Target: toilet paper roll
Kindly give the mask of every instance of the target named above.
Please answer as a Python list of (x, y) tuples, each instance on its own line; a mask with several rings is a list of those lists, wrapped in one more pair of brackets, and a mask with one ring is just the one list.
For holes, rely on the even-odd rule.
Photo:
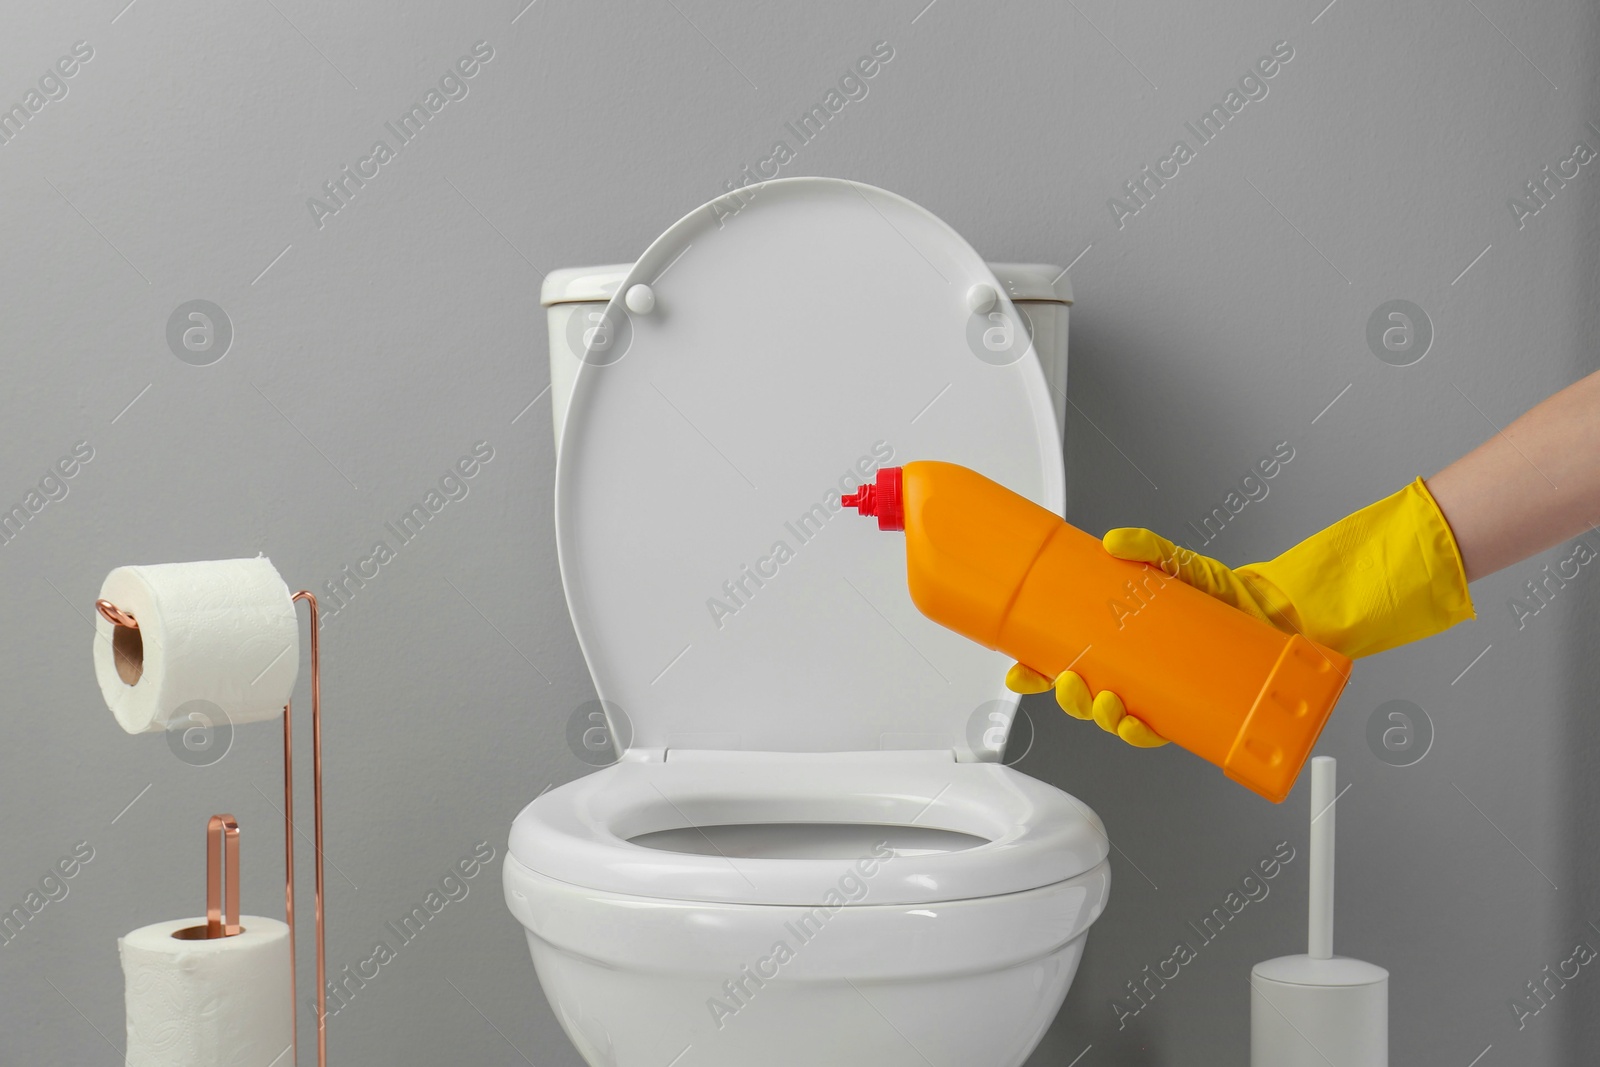
[(126, 1067), (282, 1067), (293, 1062), (289, 929), (282, 921), (256, 916), (242, 916), (243, 933), (221, 939), (187, 940), (172, 937), (174, 931), (205, 924), (204, 918), (163, 922), (139, 928), (117, 940), (124, 974), (127, 1026)]
[(268, 558), (245, 559), (120, 567), (109, 573), (99, 595), (136, 618), (138, 629), (117, 626), (98, 616), (94, 653), (96, 675), (107, 705), (128, 733), (158, 732), (183, 723), (188, 713), (179, 711), (192, 701), (206, 701), (214, 708), (198, 708), (210, 717), (219, 711), (234, 725), (262, 720), (278, 715), (292, 693), (299, 666), (299, 627), (289, 589)]

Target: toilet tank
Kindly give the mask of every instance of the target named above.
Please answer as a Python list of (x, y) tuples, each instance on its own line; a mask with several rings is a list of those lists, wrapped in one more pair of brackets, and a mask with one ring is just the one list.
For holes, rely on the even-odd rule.
[[(606, 265), (551, 270), (541, 288), (541, 304), (547, 308), (553, 432), (558, 451), (567, 409), (586, 345), (585, 336), (629, 272), (631, 264)], [(1025, 319), (1046, 379), (1050, 386), (1058, 433), (1064, 438), (1067, 377), (1068, 315), (1072, 299), (1070, 281), (1061, 268), (1049, 264), (989, 263), (989, 267)]]

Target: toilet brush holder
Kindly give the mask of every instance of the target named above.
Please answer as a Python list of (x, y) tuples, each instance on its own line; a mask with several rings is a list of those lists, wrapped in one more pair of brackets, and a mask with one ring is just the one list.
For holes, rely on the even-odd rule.
[[(322, 767), (319, 617), (316, 597), (308, 590), (293, 593), (291, 600), (307, 603), (310, 628), (311, 711), (314, 843), (314, 910), (317, 994), (317, 1067), (327, 1067), (326, 1039), (327, 997), (324, 892), (323, 774)], [(207, 923), (173, 936), (191, 939), (209, 939), (239, 934), (237, 874), (238, 858), (238, 829), (231, 816), (213, 816), (208, 831), (208, 902)], [(295, 949), (294, 783), (291, 703), (284, 704), (283, 715), (285, 895), (285, 922), (289, 929), (289, 967), (291, 1003), (296, 1000)], [(96, 611), (116, 629), (138, 631), (138, 618), (106, 599), (96, 600)], [(226, 849), (230, 924), (212, 912), (221, 902), (215, 890)]]
[(1383, 967), (1333, 954), (1336, 763), (1332, 757), (1316, 757), (1312, 762), (1308, 947), (1306, 954), (1281, 957), (1257, 963), (1251, 974), (1251, 1067), (1388, 1067), (1388, 972)]

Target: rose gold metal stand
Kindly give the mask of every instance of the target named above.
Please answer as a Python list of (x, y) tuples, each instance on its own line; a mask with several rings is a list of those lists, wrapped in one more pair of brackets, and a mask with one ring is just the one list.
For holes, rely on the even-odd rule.
[[(326, 956), (325, 939), (322, 756), (321, 733), (319, 616), (316, 597), (305, 589), (292, 595), (292, 601), (305, 601), (309, 606), (315, 870), (314, 918), (315, 922), (318, 1026), (317, 1031), (318, 1067), (326, 1067)], [(240, 932), (238, 913), (238, 826), (231, 815), (213, 816), (208, 827), (208, 908), (206, 925), (177, 932), (174, 936), (195, 939), (234, 935)], [(291, 703), (284, 706), (285, 896), (286, 922), (290, 929), (291, 1001), (296, 1002), (295, 943), (294, 823), (291, 714)], [(137, 618), (101, 598), (95, 602), (98, 613), (115, 626), (138, 630)], [(219, 885), (224, 847), (226, 847), (227, 903), (232, 922), (223, 920)], [(296, 1039), (298, 1007), (292, 1015)]]
[[(227, 814), (210, 816), (207, 833), (207, 919), (204, 924), (175, 930), (171, 936), (177, 939), (190, 940), (216, 939), (238, 935), (244, 931), (240, 923), (239, 828), (234, 816)], [(226, 908), (224, 912), (223, 870), (226, 866)]]

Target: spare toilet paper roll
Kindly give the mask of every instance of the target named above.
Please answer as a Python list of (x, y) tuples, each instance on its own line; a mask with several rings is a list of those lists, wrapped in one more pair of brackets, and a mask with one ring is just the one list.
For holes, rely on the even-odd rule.
[(126, 1067), (280, 1067), (292, 1063), (293, 1006), (291, 1001), (289, 929), (282, 921), (256, 916), (241, 916), (242, 933), (221, 939), (187, 940), (172, 937), (173, 931), (206, 924), (204, 918), (162, 922), (137, 929), (117, 941), (125, 980), (127, 1031)]
[[(290, 592), (269, 559), (261, 558), (119, 567), (106, 577), (99, 596), (136, 618), (138, 629), (117, 626), (98, 616), (94, 654), (95, 670), (104, 699), (120, 725), (129, 733), (157, 732), (182, 723), (195, 709), (211, 718), (219, 709), (232, 725), (264, 720), (279, 714), (292, 693), (299, 666), (299, 628)], [(202, 705), (180, 712), (191, 701), (206, 701), (215, 708)]]

